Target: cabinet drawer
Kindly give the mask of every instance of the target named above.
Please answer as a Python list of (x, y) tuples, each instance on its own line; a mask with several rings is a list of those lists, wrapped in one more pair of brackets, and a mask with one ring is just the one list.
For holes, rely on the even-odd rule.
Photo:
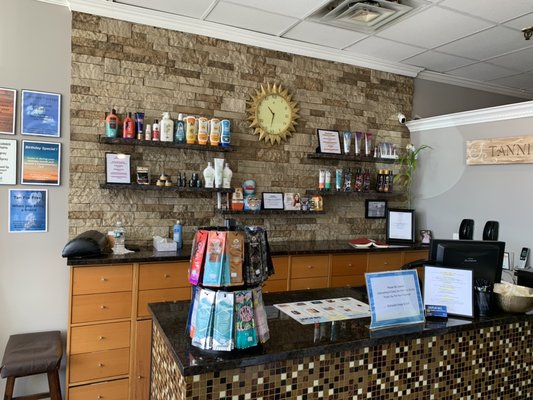
[(349, 276), (335, 276), (331, 278), (331, 282), (330, 286), (332, 287), (357, 286), (364, 286), (365, 284), (365, 279), (364, 275), (351, 275)]
[(301, 290), (305, 289), (326, 288), (328, 285), (328, 277), (312, 277), (314, 278), (309, 278), (291, 279), (290, 284), (290, 290)]
[(146, 264), (140, 265), (139, 274), (139, 290), (158, 289), (180, 287), (186, 287), (190, 286), (188, 279), (188, 272), (189, 262), (175, 262), (173, 263), (168, 263)]
[(72, 310), (71, 323), (77, 323), (129, 318), (131, 317), (131, 292), (119, 292), (117, 293), (95, 294), (87, 295), (73, 296), (72, 301)]
[(70, 383), (87, 381), (121, 375), (127, 375), (129, 371), (129, 348), (90, 353), (73, 355), (70, 358)]
[(287, 279), (288, 275), (289, 258), (287, 256), (285, 257), (273, 257), (272, 259), (275, 271), (273, 275), (269, 277), (269, 280), (274, 280)]
[(95, 384), (81, 386), (70, 388), (68, 389), (69, 399), (76, 400), (93, 400), (97, 399), (102, 400), (128, 400), (128, 379), (122, 379), (118, 380)]
[(427, 260), (428, 258), (428, 251), (426, 250), (419, 250), (415, 251), (404, 251), (403, 254), (403, 264), (406, 264), (414, 261), (424, 259), (422, 260)]
[(323, 277), (327, 277), (328, 273), (329, 263), (329, 256), (314, 256), (292, 257), (291, 260), (291, 278)]
[(130, 346), (130, 322), (120, 322), (118, 323), (109, 323), (77, 327), (72, 327), (70, 335), (70, 354), (77, 354), (121, 348), (125, 348)]
[(150, 314), (147, 307), (148, 304), (153, 303), (170, 301), (187, 300), (191, 300), (191, 290), (190, 286), (185, 288), (178, 288), (166, 289), (150, 290), (140, 291), (139, 293), (137, 315), (138, 317), (142, 317), (149, 316)]
[(359, 275), (366, 273), (367, 259), (367, 254), (352, 254), (350, 255), (332, 255), (332, 276)]
[(87, 267), (78, 267), (73, 269), (73, 280), (72, 287), (73, 295), (115, 292), (128, 291), (132, 291), (132, 277), (133, 265), (125, 264), (127, 265), (115, 266)]
[(263, 293), (276, 292), (280, 292), (287, 291), (287, 281), (286, 279), (284, 280), (269, 280), (264, 284), (262, 289)]
[(368, 272), (377, 272), (382, 271), (395, 270), (399, 269), (402, 265), (402, 252), (387, 252), (383, 253), (368, 254)]

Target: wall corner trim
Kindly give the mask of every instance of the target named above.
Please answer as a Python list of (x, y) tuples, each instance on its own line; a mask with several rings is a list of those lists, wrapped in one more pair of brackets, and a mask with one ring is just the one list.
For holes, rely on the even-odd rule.
[(473, 124), (508, 120), (522, 118), (533, 117), (533, 101), (518, 103), (456, 113), (410, 121), (405, 124), (411, 133), (449, 127)]

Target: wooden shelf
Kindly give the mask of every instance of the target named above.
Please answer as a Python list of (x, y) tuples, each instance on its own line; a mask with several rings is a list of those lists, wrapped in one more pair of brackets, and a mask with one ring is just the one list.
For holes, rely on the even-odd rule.
[(148, 185), (143, 185), (134, 183), (130, 184), (120, 184), (104, 183), (99, 186), (103, 189), (108, 189), (131, 190), (149, 190), (170, 191), (190, 193), (233, 193), (235, 189), (231, 188), (208, 188), (200, 187), (202, 188), (192, 187), (166, 186)]
[(245, 210), (241, 211), (233, 210), (218, 210), (217, 208), (216, 213), (226, 215), (239, 215), (243, 216), (266, 215), (302, 215), (311, 216), (317, 214), (325, 214), (325, 210), (319, 211), (312, 211), (290, 210)]
[(373, 190), (366, 192), (361, 192), (351, 191), (347, 192), (343, 191), (337, 191), (333, 190), (327, 191), (315, 189), (307, 189), (305, 193), (308, 195), (334, 196), (347, 196), (366, 197), (371, 196), (400, 197), (403, 193), (393, 192), (378, 192)]
[(385, 163), (392, 164), (399, 160), (396, 159), (387, 159), (370, 157), (360, 156), (356, 157), (355, 155), (343, 154), (336, 154), (314, 153), (310, 153), (306, 155), (308, 159), (330, 159), (337, 160), (358, 162), (369, 163)]
[(219, 152), (233, 152), (233, 147), (216, 146), (192, 144), (182, 144), (170, 142), (155, 141), (131, 139), (117, 138), (110, 138), (100, 135), (99, 135), (98, 139), (99, 143), (105, 144), (120, 145), (134, 145), (163, 148), (170, 148), (179, 149), (200, 151)]

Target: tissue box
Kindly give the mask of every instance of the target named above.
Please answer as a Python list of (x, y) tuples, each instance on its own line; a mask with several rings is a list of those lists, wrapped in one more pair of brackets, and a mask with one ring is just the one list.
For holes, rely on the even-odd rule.
[(158, 236), (154, 236), (153, 239), (153, 247), (158, 251), (176, 251), (177, 249), (177, 243), (173, 240), (169, 238), (163, 238)]

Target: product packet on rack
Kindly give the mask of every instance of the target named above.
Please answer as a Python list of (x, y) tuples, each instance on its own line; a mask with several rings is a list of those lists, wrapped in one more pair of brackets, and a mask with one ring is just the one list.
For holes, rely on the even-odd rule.
[(202, 283), (207, 286), (220, 287), (222, 284), (223, 257), (225, 250), (226, 232), (222, 231), (209, 231), (206, 255)]
[(202, 230), (198, 230), (196, 233), (193, 245), (191, 256), (190, 266), (189, 271), (189, 282), (193, 285), (197, 285), (201, 278), (202, 269), (204, 261), (205, 252), (207, 244), (208, 236), (209, 231)]
[(231, 351), (234, 346), (233, 334), (234, 316), (234, 295), (230, 292), (218, 291), (216, 295), (214, 316), (213, 329), (213, 350), (220, 351)]
[(229, 260), (230, 278), (230, 284), (235, 286), (244, 284), (243, 275), (243, 267), (244, 245), (244, 234), (245, 233), (241, 232), (227, 231), (226, 248), (226, 256)]
[(193, 285), (192, 288), (191, 305), (189, 309), (188, 319), (186, 329), (190, 337), (193, 338), (196, 326), (197, 311), (198, 309), (200, 289), (198, 286)]
[(259, 340), (262, 343), (264, 343), (270, 339), (268, 324), (267, 321), (267, 316), (264, 307), (262, 295), (262, 289), (259, 287), (252, 289), (254, 309), (254, 313), (255, 323)]
[(193, 345), (202, 349), (211, 349), (212, 345), (212, 333), (214, 308), (216, 292), (208, 289), (200, 289), (198, 309), (196, 315), (196, 321), (194, 333), (192, 340)]
[(257, 336), (254, 319), (252, 292), (249, 290), (235, 292), (235, 311), (236, 315), (235, 320), (236, 331), (235, 346), (236, 348), (243, 349), (257, 345)]

